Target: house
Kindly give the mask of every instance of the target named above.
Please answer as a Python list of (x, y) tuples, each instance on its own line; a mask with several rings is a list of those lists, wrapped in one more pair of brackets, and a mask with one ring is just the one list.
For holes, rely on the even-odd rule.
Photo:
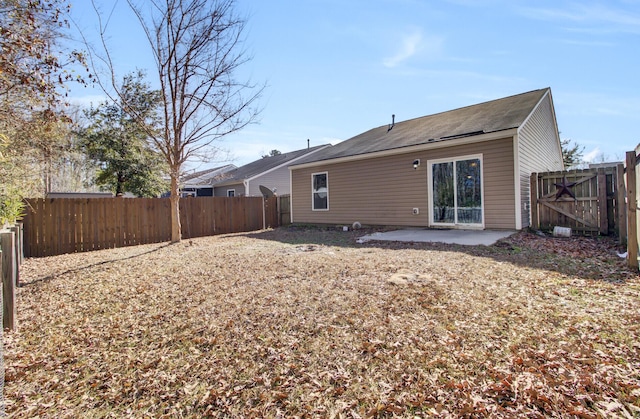
[(365, 225), (416, 226), (438, 228), (497, 229), (523, 229), (530, 225), (530, 173), (563, 169), (562, 154), (551, 90), (546, 88), (445, 112), (377, 127), (290, 165), (292, 180), (291, 198), (292, 222), (349, 225), (357, 221)]
[(325, 144), (317, 146), (271, 156), (264, 157), (260, 159), (240, 167), (231, 170), (225, 173), (225, 178), (219, 181), (214, 184), (214, 196), (262, 196), (259, 186), (263, 185), (278, 195), (290, 194), (290, 184), (291, 180), (288, 165), (294, 163), (302, 158), (312, 155), (331, 145)]
[(196, 196), (213, 196), (213, 184), (224, 179), (227, 172), (237, 168), (236, 166), (232, 164), (221, 166), (196, 172), (183, 176), (181, 182), (180, 193), (181, 197)]

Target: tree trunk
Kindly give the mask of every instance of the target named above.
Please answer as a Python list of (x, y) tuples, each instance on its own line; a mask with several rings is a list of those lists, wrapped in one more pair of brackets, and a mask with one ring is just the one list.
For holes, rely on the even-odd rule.
[(181, 226), (180, 222), (179, 199), (179, 192), (178, 175), (173, 173), (171, 175), (171, 193), (170, 197), (171, 213), (171, 242), (176, 243), (181, 241)]
[(123, 196), (124, 192), (124, 181), (123, 177), (118, 174), (117, 176), (116, 193), (115, 192), (116, 197), (118, 197)]

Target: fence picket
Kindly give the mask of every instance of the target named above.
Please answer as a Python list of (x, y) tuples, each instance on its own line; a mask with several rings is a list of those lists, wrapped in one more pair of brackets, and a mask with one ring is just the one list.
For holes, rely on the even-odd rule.
[[(616, 192), (616, 167), (576, 170), (561, 172), (553, 172), (531, 174), (532, 192), (537, 191), (537, 199), (532, 199), (532, 204), (537, 203), (537, 208), (532, 209), (532, 216), (537, 213), (537, 222), (532, 223), (534, 227), (549, 230), (556, 226), (570, 227), (576, 232), (584, 234), (606, 234), (617, 229), (615, 213), (619, 198)], [(575, 184), (568, 188), (574, 196), (563, 195), (555, 196), (565, 181), (569, 184)]]
[[(29, 199), (24, 220), (25, 237), (24, 244), (26, 257), (47, 256), (60, 254), (167, 241), (171, 239), (170, 210), (170, 198), (62, 198), (48, 199)], [(279, 214), (276, 208), (276, 196), (265, 200), (261, 197), (199, 197), (180, 200), (180, 207), (183, 238), (189, 238), (262, 229), (264, 225), (279, 226)]]

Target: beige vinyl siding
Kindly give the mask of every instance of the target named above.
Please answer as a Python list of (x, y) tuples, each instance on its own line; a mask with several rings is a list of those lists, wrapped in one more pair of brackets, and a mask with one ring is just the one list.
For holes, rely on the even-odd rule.
[(505, 139), (482, 143), (477, 150), (483, 153), (484, 201), (485, 228), (492, 229), (515, 229), (515, 191), (513, 138)]
[(214, 189), (214, 196), (219, 197), (227, 197), (227, 191), (233, 189), (235, 190), (235, 195), (236, 197), (240, 196), (244, 196), (245, 192), (244, 184), (240, 183), (235, 184), (216, 187)]
[[(510, 137), (505, 139), (418, 152), (296, 169), (292, 173), (292, 196), (293, 220), (297, 223), (350, 224), (356, 221), (371, 225), (414, 226), (428, 226), (429, 219), (427, 173), (429, 160), (455, 157), (473, 154), (482, 154), (484, 168), (485, 228), (515, 228), (513, 162), (513, 141)], [(329, 199), (329, 211), (313, 211), (311, 207), (311, 174), (328, 171)], [(412, 164), (415, 159), (421, 159), (421, 166), (415, 171)], [(412, 215), (413, 208), (419, 208), (419, 215)]]
[(553, 112), (550, 94), (547, 94), (540, 103), (530, 117), (520, 129), (518, 134), (519, 162), (520, 199), (522, 222), (522, 228), (530, 226), (530, 213), (529, 209), (530, 197), (530, 175), (534, 172), (555, 171), (563, 169), (562, 156), (558, 134), (556, 130), (555, 118)]
[[(413, 155), (397, 155), (388, 157), (363, 160), (302, 169), (293, 171), (292, 194), (294, 222), (327, 223), (352, 223), (356, 221), (366, 224), (399, 225), (426, 225), (428, 214), (426, 210), (426, 170), (424, 166), (417, 170), (412, 167)], [(328, 171), (329, 211), (312, 211), (312, 198), (311, 189), (312, 173)], [(418, 207), (422, 210), (419, 216), (412, 215), (413, 207)]]
[(249, 182), (247, 196), (263, 196), (258, 186), (263, 185), (270, 189), (277, 188), (276, 194), (281, 195), (285, 195), (290, 193), (290, 172), (287, 166), (283, 166), (272, 171), (252, 179)]

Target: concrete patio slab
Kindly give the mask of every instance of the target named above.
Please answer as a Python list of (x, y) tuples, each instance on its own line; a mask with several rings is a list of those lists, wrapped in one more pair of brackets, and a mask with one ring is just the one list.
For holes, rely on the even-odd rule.
[(413, 242), (436, 242), (452, 244), (469, 245), (484, 245), (489, 246), (495, 244), (498, 240), (511, 236), (515, 231), (487, 230), (464, 230), (450, 229), (446, 230), (434, 229), (403, 229), (386, 232), (378, 232), (361, 237), (358, 242), (363, 243), (367, 241), (390, 241)]

